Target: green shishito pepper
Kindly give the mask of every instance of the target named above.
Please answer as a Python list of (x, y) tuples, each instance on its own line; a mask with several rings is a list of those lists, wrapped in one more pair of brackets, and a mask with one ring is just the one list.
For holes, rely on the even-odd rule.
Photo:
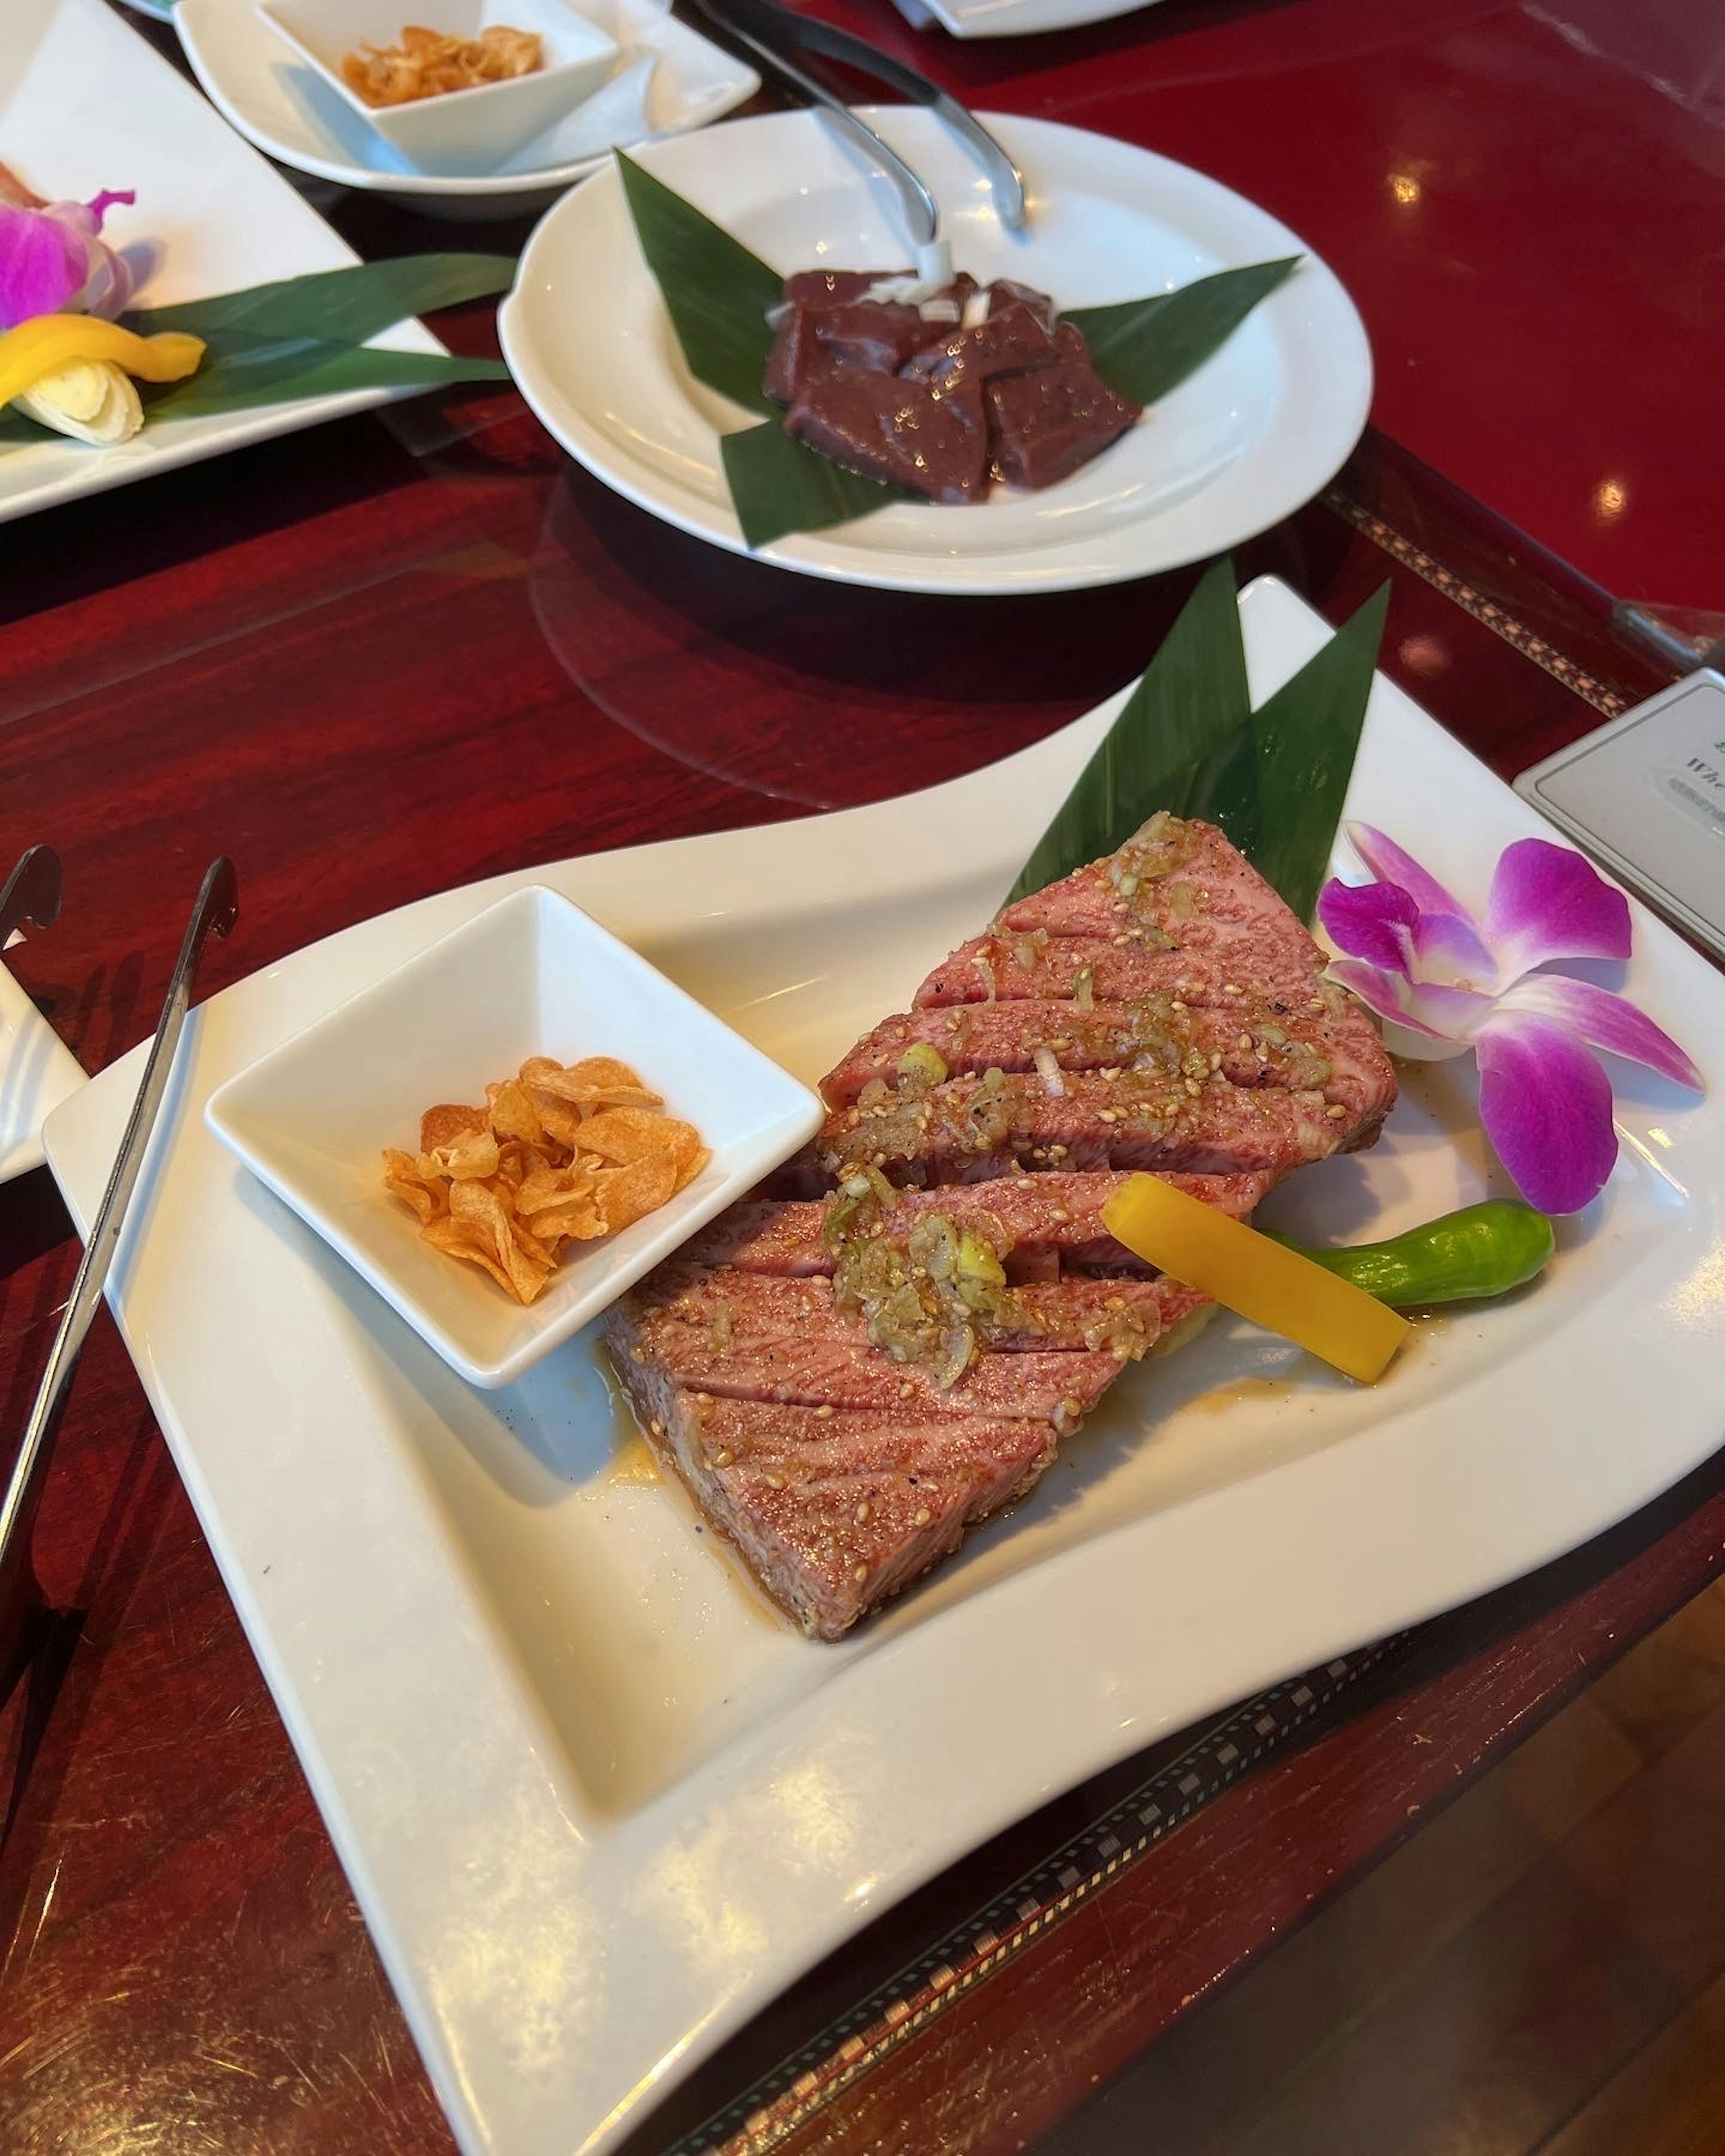
[(1521, 1286), (1538, 1276), (1554, 1252), (1555, 1239), (1550, 1219), (1528, 1206), (1506, 1201), (1485, 1201), (1465, 1208), (1388, 1240), (1343, 1249), (1315, 1250), (1276, 1237), (1307, 1258), (1394, 1308), (1423, 1307), (1494, 1296)]

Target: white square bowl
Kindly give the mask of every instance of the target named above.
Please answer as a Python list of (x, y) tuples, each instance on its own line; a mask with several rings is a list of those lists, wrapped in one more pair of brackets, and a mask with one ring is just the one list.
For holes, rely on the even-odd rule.
[[(531, 886), (496, 901), (222, 1086), (207, 1102), (206, 1122), (223, 1143), (330, 1243), (461, 1376), (485, 1389), (506, 1384), (587, 1324), (629, 1286), (813, 1136), (824, 1114), (818, 1097), (559, 893)], [(420, 1111), (440, 1101), (482, 1102), (485, 1082), (510, 1075), (532, 1055), (616, 1056), (634, 1067), (673, 1114), (696, 1126), (711, 1155), (699, 1176), (664, 1206), (617, 1235), (570, 1250), (534, 1304), (519, 1306), (483, 1273), (422, 1241), (415, 1217), (382, 1188), (383, 1149), (416, 1150)]]
[[(434, 8), (416, 8), (406, 0), (264, 0), (258, 11), (349, 106), (412, 164), (424, 172), (457, 177), (487, 172), (598, 90), (615, 67), (619, 49), (613, 39), (563, 0), (438, 0)], [(543, 64), (533, 74), (388, 107), (373, 107), (348, 87), (341, 72), (342, 58), (365, 43), (384, 48), (397, 44), (404, 24), (418, 17), (439, 31), (469, 38), (497, 24), (539, 34)]]

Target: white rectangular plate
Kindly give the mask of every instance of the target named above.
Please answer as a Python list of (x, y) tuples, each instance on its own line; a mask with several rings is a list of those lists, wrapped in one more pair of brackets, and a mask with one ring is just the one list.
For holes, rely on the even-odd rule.
[[(136, 190), (137, 205), (111, 213), (105, 235), (125, 252), (140, 249), (148, 265), (140, 300), (162, 305), (351, 264), (358, 259), (292, 189), (133, 28), (99, 0), (7, 0), (0, 10), (0, 157), (41, 196), (85, 200), (104, 187)], [(377, 404), (402, 393), (372, 390), (280, 403), (234, 413), (152, 421), (130, 443), (102, 450), (37, 429), (0, 438), (0, 521)], [(372, 341), (394, 348), (435, 352), (444, 349), (419, 323), (408, 323)]]
[[(1563, 1229), (1551, 1272), (1519, 1299), (1426, 1325), (1387, 1383), (1368, 1393), (1228, 1320), (1173, 1361), (1130, 1373), (1028, 1501), (850, 1642), (814, 1645), (773, 1620), (678, 1496), (642, 1473), (584, 1337), (501, 1394), (470, 1391), (202, 1126), (211, 1089), (472, 910), (459, 891), (354, 927), (223, 993), (196, 1014), (110, 1284), (116, 1312), (450, 2117), (466, 2148), (524, 2156), (606, 2147), (652, 2097), (854, 1928), (1040, 1799), (1256, 1687), (1476, 1594), (1570, 1548), (1651, 1497), (1714, 1449), (1725, 1423), (1718, 1327), (1725, 1284), (1725, 994), (1712, 969), (1639, 907), (1629, 986), (1710, 1074), (1706, 1101), (1620, 1070), (1623, 1158), (1601, 1202)], [(576, 899), (782, 1062), (813, 1078), (989, 914), (1117, 707), (1118, 698), (1027, 752), (953, 783), (865, 809), (528, 869), (482, 888), (544, 880)], [(1349, 808), (1404, 839), (1459, 893), (1482, 892), (1498, 850), (1540, 821), (1399, 691), (1375, 686)], [(1397, 1230), (1500, 1186), (1476, 1125), (1469, 1073), (1447, 1063), (1409, 1085), (1377, 1151), (1315, 1168), (1281, 1194), (1285, 1222), (1337, 1239)], [(96, 1203), (141, 1065), (132, 1054), (58, 1111), (45, 1132), (51, 1164), (80, 1221)], [(1324, 642), (1325, 625), (1282, 585), (1259, 582), (1241, 599), (1254, 692), (1261, 700)]]

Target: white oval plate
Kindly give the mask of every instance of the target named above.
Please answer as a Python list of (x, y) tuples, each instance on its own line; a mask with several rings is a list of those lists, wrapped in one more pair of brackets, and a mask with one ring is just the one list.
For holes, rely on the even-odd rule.
[(247, 140), (285, 166), (356, 190), (377, 192), (424, 213), (465, 220), (504, 218), (540, 209), (608, 161), (610, 142), (629, 143), (701, 127), (735, 109), (758, 90), (761, 80), (752, 69), (675, 18), (655, 0), (584, 0), (580, 10), (625, 48), (625, 68), (602, 91), (492, 173), (459, 177), (424, 173), (408, 165), (381, 136), (359, 119), (247, 0), (179, 0), (172, 18), (198, 80), (218, 110)]
[[(1009, 275), (1047, 290), (1068, 308), (1117, 301), (1181, 285), (1217, 270), (1300, 253), (1306, 260), (1209, 361), (1095, 461), (1055, 487), (967, 507), (904, 503), (827, 532), (793, 536), (760, 550), (759, 559), (839, 582), (916, 591), (984, 593), (1069, 589), (1129, 580), (1208, 557), (1266, 528), (1302, 505), (1333, 475), (1358, 437), (1371, 397), (1370, 353), (1359, 316), (1336, 276), (1278, 221), (1219, 183), (1144, 149), (1052, 122), (986, 116), (1026, 175), (1032, 215), (1022, 234), (1001, 226), (978, 167), (939, 121), (921, 108), (867, 109), (870, 121), (935, 190), (957, 264), (983, 279)], [(609, 486), (675, 526), (734, 552), (747, 552), (722, 474), (719, 438), (759, 418), (698, 385), (688, 372), (612, 170), (559, 204), (534, 233), (499, 318), (503, 351), (522, 393), (557, 442)], [(778, 269), (903, 267), (910, 251), (885, 177), (807, 110), (732, 121), (693, 141), (661, 142), (639, 153), (640, 162)], [(582, 334), (602, 308), (603, 334)]]

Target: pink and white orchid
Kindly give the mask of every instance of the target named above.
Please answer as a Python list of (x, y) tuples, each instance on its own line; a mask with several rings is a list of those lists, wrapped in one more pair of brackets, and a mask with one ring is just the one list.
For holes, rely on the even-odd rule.
[(1538, 838), (1513, 842), (1499, 858), (1482, 916), (1476, 918), (1414, 860), (1375, 828), (1350, 824), (1347, 836), (1375, 881), (1355, 887), (1332, 880), (1319, 896), (1318, 918), (1342, 956), (1329, 973), (1396, 1029), (1395, 1052), (1431, 1060), (1472, 1051), (1478, 1065), (1481, 1122), (1504, 1166), (1527, 1200), (1548, 1214), (1575, 1213), (1602, 1188), (1618, 1153), (1609, 1080), (1594, 1049), (1625, 1057), (1697, 1091), (1703, 1083), (1693, 1062), (1673, 1040), (1626, 998), (1583, 979), (1537, 970), (1558, 960), (1624, 960), (1632, 949), (1628, 902), (1576, 852)]
[(129, 264), (100, 237), (105, 213), (116, 203), (130, 205), (136, 199), (133, 192), (104, 191), (87, 203), (43, 203), (14, 185), (0, 189), (0, 331), (46, 314), (80, 313), (116, 320), (131, 298), (134, 280)]

